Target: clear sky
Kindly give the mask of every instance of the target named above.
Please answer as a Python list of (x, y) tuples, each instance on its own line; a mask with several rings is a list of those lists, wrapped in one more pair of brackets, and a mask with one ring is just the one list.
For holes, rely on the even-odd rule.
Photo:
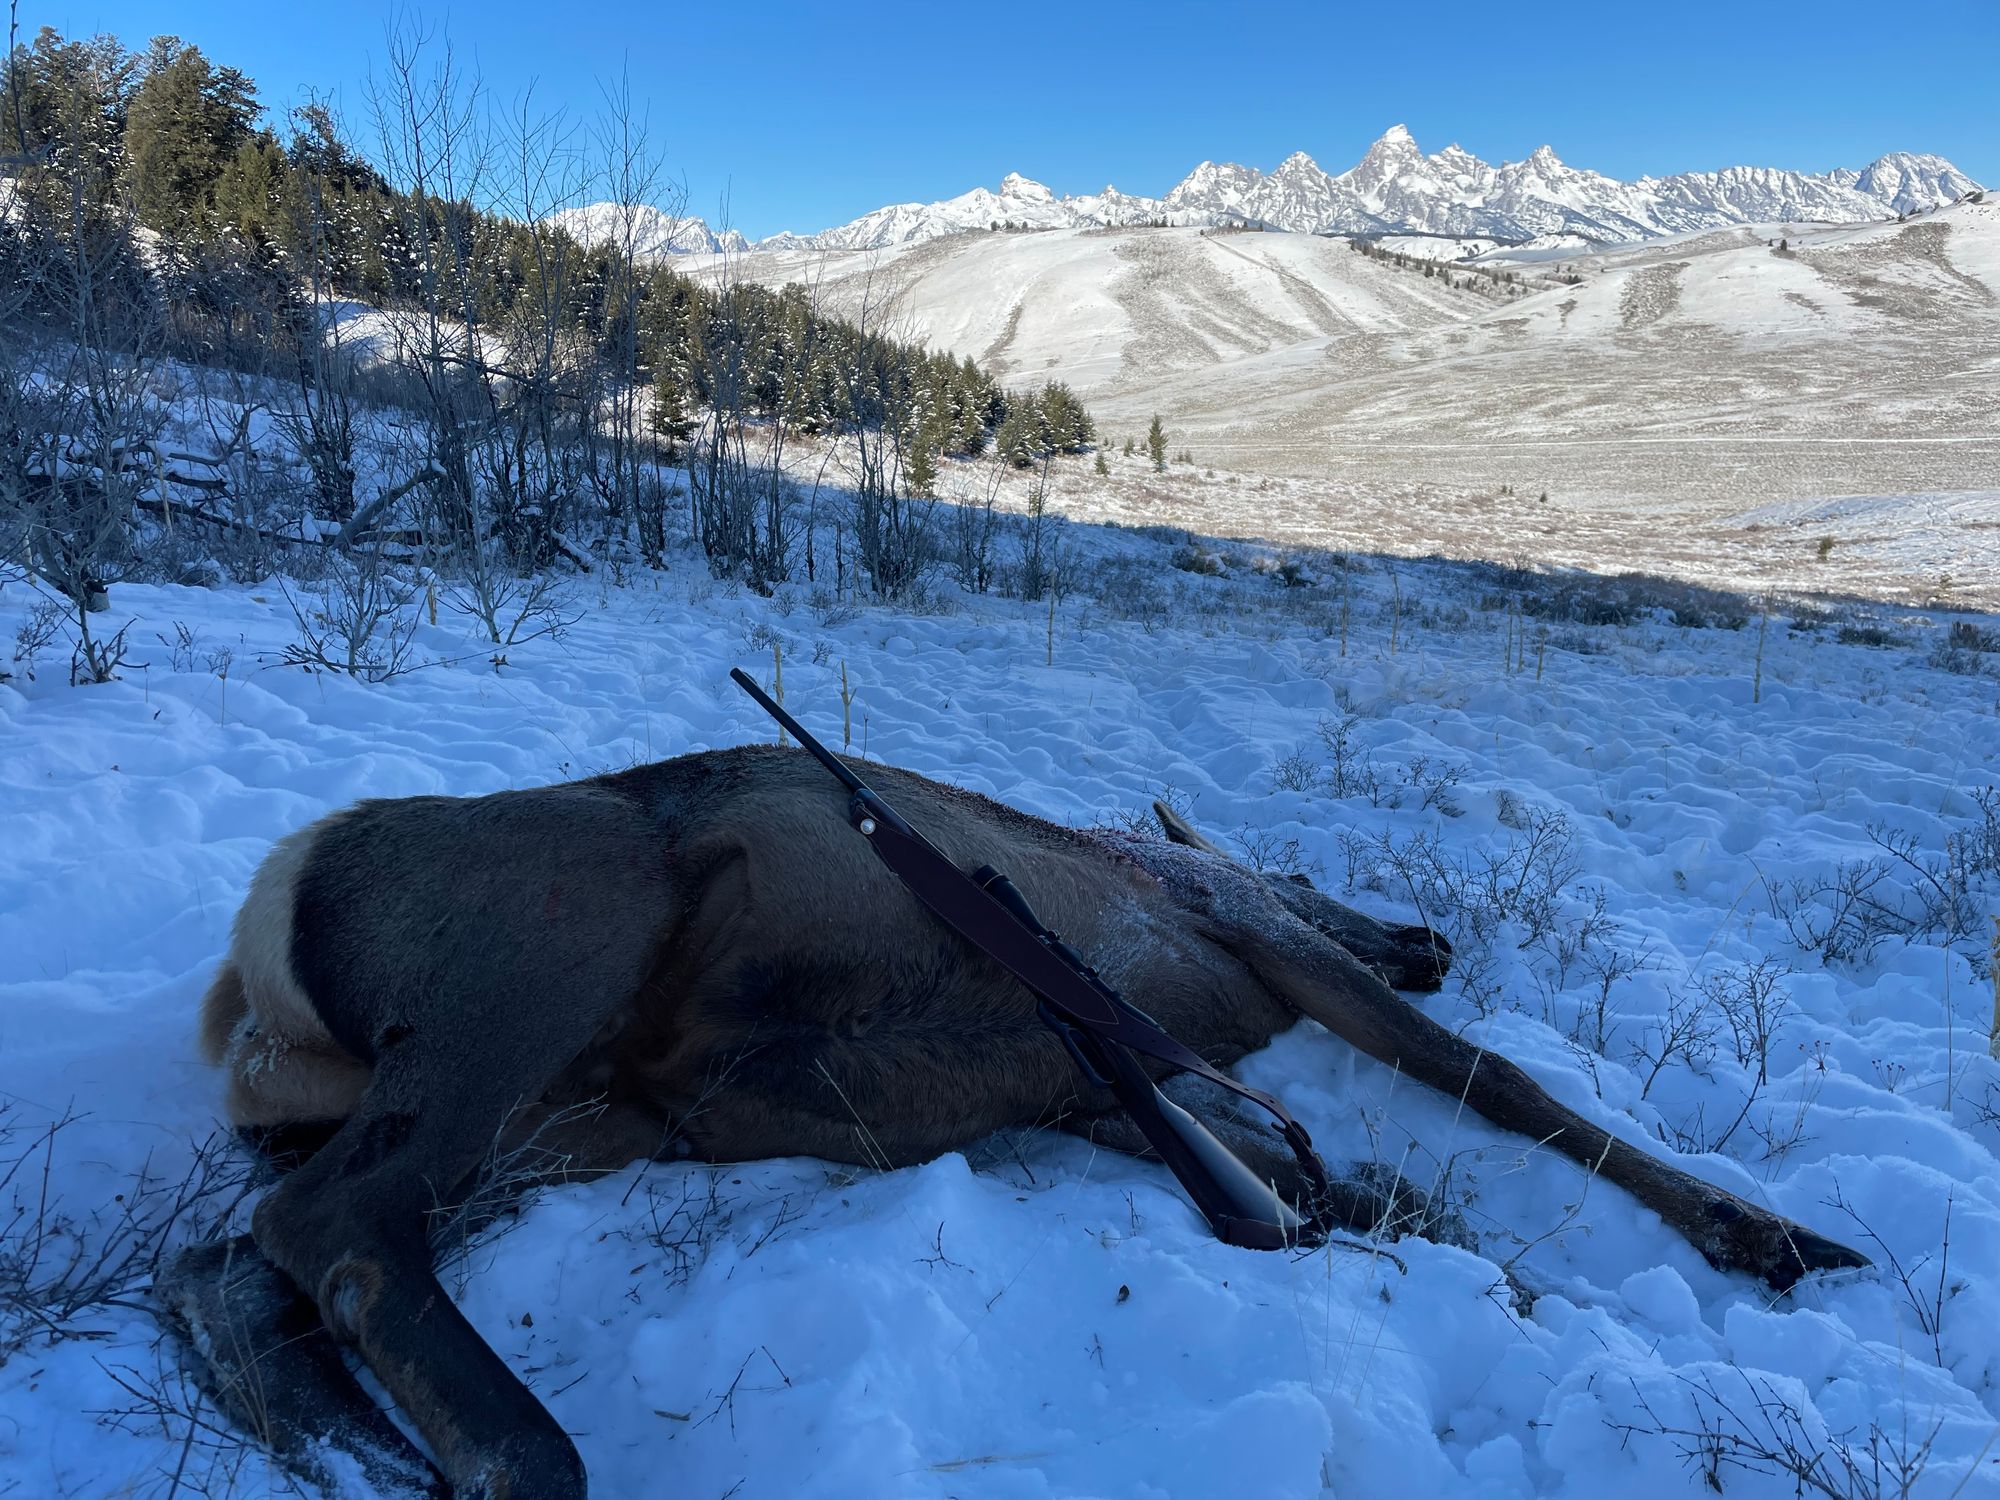
[[(1503, 6), (1390, 1), (1215, 5), (1025, 0), (985, 4), (708, 4), (493, 0), (418, 13), (446, 29), (497, 100), (513, 99), (532, 82), (537, 100), (595, 111), (603, 81), (628, 73), (670, 171), (688, 186), (689, 209), (752, 235), (828, 227), (888, 202), (939, 199), (1018, 170), (1059, 190), (1163, 193), (1205, 157), (1270, 168), (1297, 149), (1340, 172), (1388, 125), (1406, 123), (1427, 152), (1455, 141), (1488, 160), (1518, 159), (1546, 141), (1568, 162), (1623, 177), (1751, 163), (1809, 170), (1862, 165), (1889, 149), (1936, 151), (1977, 179), (2000, 188), (2000, 0), (1753, 0)], [(256, 78), (269, 105), (290, 106), (310, 88), (330, 91), (356, 124), (364, 113), (362, 85), (400, 8), (375, 0), (19, 0), (23, 35), (47, 23), (69, 34), (111, 31), (132, 46), (169, 31)]]

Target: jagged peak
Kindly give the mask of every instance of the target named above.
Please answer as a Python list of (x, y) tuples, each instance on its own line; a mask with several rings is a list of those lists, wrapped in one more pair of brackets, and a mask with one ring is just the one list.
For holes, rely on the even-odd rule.
[(1331, 176), (1308, 152), (1295, 151), (1270, 172), (1233, 162), (1202, 161), (1162, 198), (1127, 195), (1108, 183), (1101, 194), (1065, 198), (1020, 172), (946, 202), (887, 207), (809, 239), (828, 249), (871, 248), (989, 227), (991, 220), (1007, 218), (1050, 229), (1165, 218), (1190, 225), (1251, 219), (1275, 228), (1317, 233), (1372, 232), (1400, 227), (1416, 233), (1491, 234), (1521, 238), (1564, 232), (1606, 243), (1757, 221), (1760, 215), (1848, 222), (1946, 203), (1979, 186), (1940, 156), (1890, 152), (1863, 168), (1813, 174), (1752, 166), (1623, 181), (1564, 163), (1546, 143), (1523, 159), (1492, 166), (1456, 143), (1425, 157), (1405, 124), (1384, 131), (1355, 166)]
[(1000, 182), (999, 191), (1002, 196), (1007, 196), (1044, 199), (1053, 199), (1054, 194), (1045, 184), (1016, 172), (1007, 174)]
[(1956, 170), (1949, 160), (1937, 154), (1901, 151), (1891, 151), (1877, 157), (1869, 166), (1899, 165), (1920, 167), (1929, 170)]

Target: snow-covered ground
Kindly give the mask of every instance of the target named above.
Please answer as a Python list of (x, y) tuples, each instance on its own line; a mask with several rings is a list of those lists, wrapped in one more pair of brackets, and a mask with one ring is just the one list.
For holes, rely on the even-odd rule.
[(1494, 260), (1505, 259), (1506, 242), (1487, 237), (1417, 234), (1393, 234), (1379, 237), (1372, 241), (1379, 248), (1408, 256), (1414, 259), (1452, 262), (1477, 260), (1490, 255)]
[[(1270, 859), (1302, 861), (1359, 905), (1416, 919), (1408, 888), (1370, 889), (1363, 838), (1436, 836), (1454, 860), (1504, 855), (1538, 815), (1561, 814), (1578, 864), (1562, 906), (1572, 933), (1600, 891), (1611, 927), (1569, 963), (1503, 926), (1425, 1008), (1520, 1062), (1567, 1102), (1655, 1149), (1721, 1143), (1683, 1165), (1873, 1254), (1879, 1270), (1807, 1282), (1787, 1299), (1712, 1269), (1652, 1216), (1531, 1141), (1505, 1136), (1304, 1023), (1241, 1068), (1287, 1100), (1331, 1159), (1387, 1159), (1458, 1204), (1481, 1245), (1258, 1255), (1214, 1242), (1164, 1171), (1048, 1134), (881, 1175), (806, 1160), (641, 1167), (596, 1185), (548, 1191), (477, 1241), (445, 1278), (473, 1320), (574, 1434), (602, 1496), (972, 1497), (1681, 1496), (1903, 1495), (2000, 1496), (2000, 1070), (1987, 1054), (1994, 999), (1980, 949), (1888, 940), (1866, 958), (1823, 963), (1773, 912), (1788, 884), (1881, 854), (1872, 826), (1907, 833), (1926, 856), (1981, 828), (1974, 793), (2000, 780), (1999, 657), (1974, 652), (1969, 675), (1929, 665), (1945, 619), (1886, 610), (1871, 631), (1778, 614), (1766, 630), (1528, 620), (1509, 660), (1510, 601), (1550, 588), (1491, 569), (1358, 560), (1350, 596), (1320, 559), (1294, 589), (1257, 570), (1252, 549), (1215, 546), (1219, 579), (1174, 569), (1175, 538), (1083, 528), (1086, 583), (1051, 618), (1043, 606), (952, 595), (924, 614), (744, 595), (695, 566), (575, 584), (573, 628), (494, 657), (446, 609), (415, 638), (435, 666), (374, 686), (276, 664), (297, 628), (279, 585), (115, 588), (139, 663), (107, 687), (69, 689), (56, 648), (0, 686), (0, 1274), (47, 1284), (79, 1245), (88, 1266), (128, 1213), (152, 1219), (217, 1126), (218, 1082), (195, 1058), (192, 1018), (250, 874), (276, 837), (353, 798), (526, 786), (771, 734), (725, 673), (784, 653), (788, 705), (835, 736), (844, 663), (866, 752), (1073, 824), (1126, 817), (1169, 790), (1205, 829)], [(168, 1409), (192, 1399), (142, 1302), (143, 1263), (103, 1302), (30, 1327), (0, 1301), (0, 1495), (80, 1497), (282, 1491), (282, 1480)], [(1744, 1046), (1726, 1022), (1760, 964), (1777, 966), (1767, 1047)], [(1740, 1466), (1756, 1450), (1814, 1465), (1807, 1479)], [(1511, 1304), (1501, 1267), (1544, 1292), (1525, 1315)], [(30, 600), (6, 586), (0, 628), (11, 640)]]

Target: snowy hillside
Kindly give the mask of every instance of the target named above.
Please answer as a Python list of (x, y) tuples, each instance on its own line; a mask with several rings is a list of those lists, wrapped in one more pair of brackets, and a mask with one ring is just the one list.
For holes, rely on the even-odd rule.
[(1345, 332), (1388, 333), (1435, 326), (1467, 315), (1474, 299), (1455, 299), (1435, 283), (1393, 273), (1354, 254), (1342, 243), (1306, 236), (1204, 233), (1191, 229), (1108, 232), (1071, 229), (1039, 234), (949, 237), (878, 251), (757, 251), (725, 261), (694, 256), (682, 268), (697, 276), (734, 274), (773, 284), (796, 280), (812, 285), (825, 306), (959, 354), (970, 354), (1010, 383), (1058, 375), (1091, 395), (1178, 370), (1200, 370)]
[[(732, 275), (811, 284), (824, 305), (976, 358), (1010, 383), (1057, 377), (1076, 385), (1114, 443), (1141, 434), (1156, 411), (1200, 465), (1297, 478), (1305, 491), (1283, 534), (1307, 542), (1323, 538), (1332, 515), (1309, 496), (1350, 490), (1450, 551), (1484, 540), (1468, 501), (1500, 491), (1550, 496), (1549, 508), (1522, 517), (1524, 556), (1542, 556), (1574, 529), (1601, 555), (1684, 571), (1719, 520), (1771, 502), (1841, 495), (1993, 491), (1992, 451), (2000, 439), (2000, 203), (1988, 198), (1897, 223), (1825, 228), (1779, 222), (1691, 232), (1604, 251), (1463, 246), (1483, 271), (1521, 279), (1497, 286), (1451, 263), (1442, 278), (1376, 261), (1321, 237), (1173, 229), (953, 236), (874, 252), (756, 251), (730, 261)], [(1413, 263), (1457, 242), (1388, 240)], [(1954, 533), (1963, 551), (1991, 554), (1990, 533)], [(718, 263), (694, 257), (686, 269), (708, 276)]]
[[(543, 1194), (450, 1260), (445, 1285), (578, 1442), (600, 1495), (1320, 1500), (1351, 1495), (1730, 1497), (1999, 1496), (2000, 1069), (1986, 1053), (1994, 994), (1980, 969), (2000, 828), (1977, 799), (2000, 775), (1992, 677), (1934, 666), (1945, 617), (1779, 611), (1763, 633), (1730, 600), (1355, 556), (1347, 590), (1328, 557), (1306, 557), (1303, 587), (1281, 587), (1257, 549), (1197, 542), (1198, 572), (1178, 538), (1082, 530), (1083, 582), (1051, 619), (1047, 607), (944, 592), (922, 615), (739, 592), (696, 563), (574, 583), (572, 630), (494, 655), (450, 614), (411, 622), (426, 669), (376, 686), (278, 664), (297, 627), (279, 585), (118, 588), (145, 666), (106, 686), (71, 690), (48, 659), (0, 693), (0, 1495), (296, 1494), (203, 1403), (145, 1308), (145, 1257), (244, 1206), (192, 1022), (251, 871), (277, 837), (359, 796), (491, 792), (771, 734), (724, 674), (783, 652), (789, 706), (837, 739), (844, 665), (867, 752), (1074, 824), (1130, 818), (1163, 793), (1247, 857), (1302, 868), (1367, 909), (1444, 923), (1462, 959), (1429, 1013), (1517, 1060), (1568, 1103), (1699, 1173), (1867, 1250), (1879, 1269), (1811, 1280), (1787, 1298), (1715, 1269), (1618, 1191), (1377, 1066), (1307, 1022), (1243, 1064), (1246, 1080), (1281, 1093), (1332, 1159), (1391, 1162), (1457, 1207), (1477, 1249), (1414, 1241), (1284, 1256), (1217, 1244), (1160, 1168), (1038, 1133), (887, 1174), (800, 1160), (650, 1166)], [(1789, 895), (1882, 855), (1886, 827), (1928, 859), (1957, 847), (1979, 927), (1967, 938), (1919, 930), (1849, 954), (1811, 937), (1824, 912)], [(1520, 857), (1528, 826), (1552, 836), (1564, 870), (1554, 935), (1487, 918), (1470, 886), (1419, 913), (1397, 864), (1426, 849), (1466, 872)], [(12, 640), (31, 602), (16, 584), (0, 589), (0, 630)], [(1919, 904), (1923, 877), (1895, 869), (1875, 897)]]
[[(1413, 233), (1525, 240), (1568, 233), (1600, 245), (1736, 224), (1787, 221), (1842, 223), (1884, 218), (1945, 205), (1980, 187), (1940, 156), (1890, 152), (1863, 168), (1810, 173), (1771, 168), (1736, 167), (1625, 182), (1566, 164), (1545, 144), (1521, 161), (1492, 165), (1455, 145), (1425, 156), (1405, 126), (1389, 129), (1352, 169), (1331, 175), (1301, 151), (1267, 174), (1240, 164), (1203, 162), (1162, 198), (1130, 195), (1108, 186), (1098, 194), (1060, 196), (1020, 173), (1007, 175), (996, 192), (982, 187), (945, 201), (891, 205), (818, 233), (783, 233), (757, 242), (760, 249), (875, 249), (1005, 226), (1034, 229), (1122, 226), (1157, 220), (1190, 227), (1246, 223), (1311, 234)], [(705, 250), (701, 231), (660, 237), (661, 251)], [(577, 211), (576, 222), (587, 232), (611, 205)]]

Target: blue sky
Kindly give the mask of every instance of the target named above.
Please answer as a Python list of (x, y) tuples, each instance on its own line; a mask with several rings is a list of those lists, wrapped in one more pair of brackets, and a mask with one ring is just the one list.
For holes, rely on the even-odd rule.
[[(1824, 170), (1899, 149), (1938, 151), (1977, 179), (2000, 187), (2000, 105), (1988, 64), (2000, 47), (2000, 0), (1905, 0), (1892, 7), (1839, 0), (1521, 7), (1402, 3), (1240, 4), (754, 4), (495, 3), (426, 8), (501, 101), (534, 84), (538, 100), (595, 110), (603, 81), (627, 71), (670, 170), (687, 184), (690, 209), (758, 236), (784, 229), (814, 231), (892, 201), (946, 197), (1018, 169), (1066, 193), (1102, 188), (1161, 194), (1204, 157), (1269, 168), (1296, 149), (1339, 172), (1391, 123), (1406, 123), (1427, 152), (1455, 141), (1489, 160), (1517, 159), (1547, 141), (1569, 162), (1624, 177), (1746, 163)], [(358, 122), (365, 80), (398, 9), (374, 0), (288, 6), (281, 0), (21, 0), (23, 34), (49, 23), (70, 34), (111, 31), (133, 46), (170, 31), (254, 76), (270, 105), (297, 103), (308, 87), (330, 90)]]

